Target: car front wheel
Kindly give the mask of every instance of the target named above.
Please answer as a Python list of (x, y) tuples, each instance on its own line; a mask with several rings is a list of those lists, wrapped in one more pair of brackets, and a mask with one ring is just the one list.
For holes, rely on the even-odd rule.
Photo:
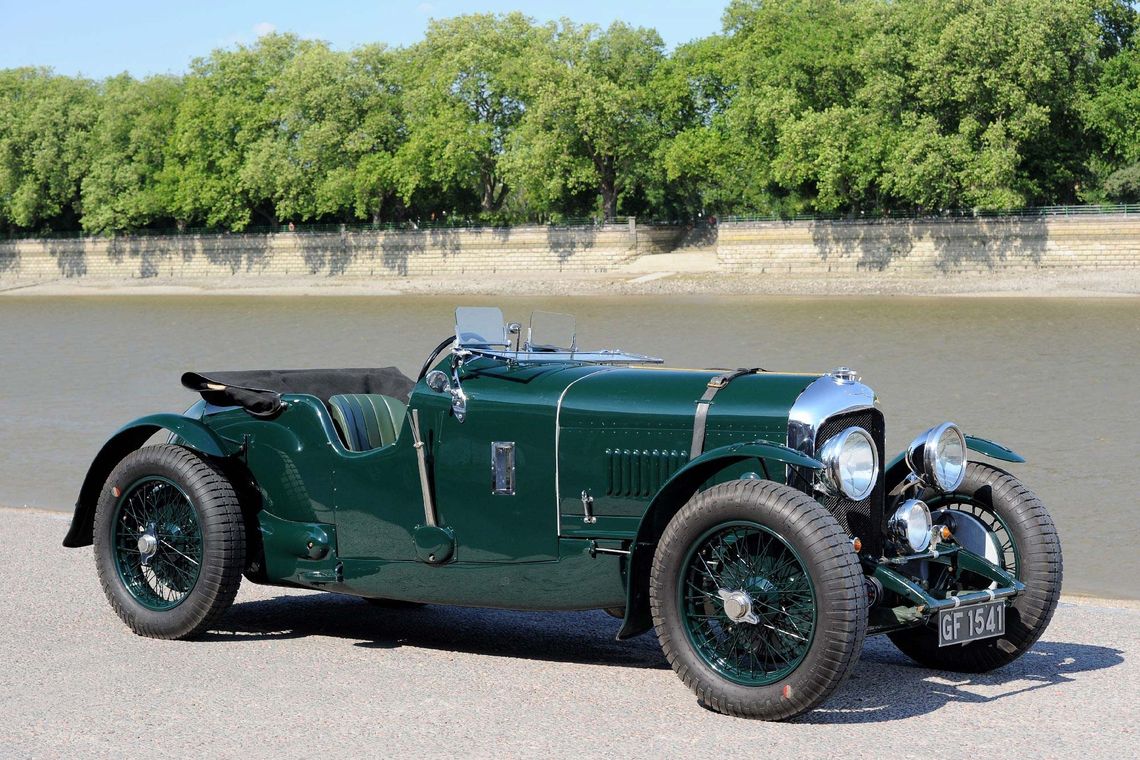
[(994, 562), (1026, 584), (1027, 588), (1014, 599), (1006, 614), (1006, 632), (1004, 636), (939, 648), (937, 631), (929, 626), (904, 630), (890, 634), (891, 641), (904, 653), (926, 667), (963, 672), (985, 672), (1006, 665), (1019, 657), (1037, 641), (1051, 620), (1060, 597), (1063, 569), (1060, 541), (1053, 522), (1041, 500), (1015, 477), (1000, 469), (983, 463), (969, 463), (964, 481), (954, 493), (927, 492), (921, 495), (930, 508), (935, 521), (952, 525), (957, 540), (966, 542), (966, 548)]
[(794, 717), (817, 707), (843, 683), (858, 660), (866, 631), (867, 601), (862, 572), (850, 542), (831, 513), (807, 495), (783, 485), (767, 481), (743, 480), (718, 485), (696, 495), (670, 520), (656, 550), (650, 577), (650, 596), (654, 625), (664, 652), (681, 680), (710, 708), (734, 716), (778, 720)]

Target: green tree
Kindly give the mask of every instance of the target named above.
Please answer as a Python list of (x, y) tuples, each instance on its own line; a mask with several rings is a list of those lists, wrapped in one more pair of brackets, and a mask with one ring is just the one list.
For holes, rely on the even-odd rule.
[(1079, 105), (1095, 81), (1100, 52), (1121, 33), (1102, 26), (1104, 4), (1074, 0), (1058, 4), (1052, 0), (917, 0), (907, 3), (824, 0), (734, 0), (725, 12), (725, 33), (716, 62), (690, 54), (692, 79), (704, 88), (710, 73), (727, 98), (705, 118), (675, 133), (665, 154), (671, 179), (705, 175), (713, 178), (701, 195), (725, 209), (844, 211), (951, 207), (1014, 208), (1030, 204), (1073, 200), (1089, 159)]
[(96, 88), (90, 80), (54, 75), (46, 69), (21, 68), (0, 71), (0, 228), (76, 229), (82, 209), (80, 203), (80, 185), (90, 162), (89, 137), (96, 115)]
[(403, 199), (408, 202), (427, 186), (435, 185), (444, 191), (462, 190), (475, 192), (482, 212), (496, 212), (502, 205), (509, 191), (500, 162), (525, 109), (525, 90), (536, 31), (530, 19), (518, 12), (505, 15), (475, 14), (430, 23), (425, 39), (407, 50), (402, 61), (408, 136), (395, 157), (394, 171)]
[(171, 220), (171, 198), (168, 187), (160, 181), (168, 142), (183, 93), (181, 78), (167, 76), (153, 77), (139, 82), (125, 74), (107, 80), (100, 86), (98, 114), (91, 132), (91, 165), (82, 181), (81, 194), (83, 211), (82, 226), (87, 232), (104, 232), (135, 229), (162, 220)]
[(385, 203), (391, 199), (396, 189), (391, 163), (402, 132), (399, 85), (393, 79), (391, 52), (381, 46), (364, 47), (351, 54), (334, 52), (321, 42), (301, 47), (278, 74), (268, 79), (262, 113), (271, 128), (261, 132), (249, 147), (242, 171), (243, 180), (256, 197), (266, 197), (278, 217), (302, 220), (367, 218), (378, 222)]
[(237, 230), (247, 227), (255, 214), (264, 223), (276, 225), (279, 218), (274, 200), (282, 198), (282, 184), (259, 162), (280, 160), (273, 150), (278, 143), (281, 118), (273, 109), (277, 102), (269, 97), (271, 88), (280, 82), (283, 73), (298, 55), (318, 44), (287, 35), (266, 35), (253, 46), (214, 51), (208, 58), (195, 60), (186, 79), (186, 91), (176, 119), (163, 179), (172, 186), (172, 215), (184, 223), (198, 223)]
[(616, 22), (603, 32), (591, 25), (578, 26), (564, 20), (541, 59), (533, 64), (534, 95), (509, 161), (514, 174), (538, 198), (550, 206), (586, 191), (596, 195), (605, 218), (614, 218), (621, 200), (630, 211), (636, 211), (656, 173), (655, 153), (661, 131), (651, 84), (664, 58), (662, 41), (655, 31)]
[(1099, 79), (1095, 94), (1089, 99), (1086, 109), (1086, 115), (1092, 129), (1101, 139), (1105, 152), (1105, 160), (1118, 165), (1140, 162), (1140, 48), (1130, 47), (1106, 62)]
[[(1033, 203), (1072, 201), (1086, 161), (1079, 114), (1080, 102), (1094, 80), (1099, 38), (1093, 3), (1077, 0), (1061, 3), (1050, 0), (925, 0), (886, 7), (879, 28), (895, 38), (896, 63), (905, 85), (903, 99), (870, 100), (868, 105), (880, 112), (896, 110), (901, 114), (899, 142), (887, 161), (885, 183), (900, 199), (918, 203), (919, 190), (908, 175), (916, 157), (933, 156), (929, 169), (949, 169), (951, 179), (932, 200), (940, 205), (1011, 209)], [(873, 72), (887, 70), (872, 58)]]

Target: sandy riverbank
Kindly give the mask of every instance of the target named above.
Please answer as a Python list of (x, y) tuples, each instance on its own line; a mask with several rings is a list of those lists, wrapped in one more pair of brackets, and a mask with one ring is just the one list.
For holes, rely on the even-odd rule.
[(460, 277), (416, 277), (367, 280), (308, 276), (265, 278), (245, 275), (197, 280), (64, 278), (37, 282), (0, 278), (0, 296), (15, 297), (54, 296), (170, 296), (193, 295), (238, 296), (379, 296), (409, 294), (534, 296), (539, 295), (655, 295), (875, 296), (1042, 297), (1135, 297), (1140, 295), (1140, 271), (1062, 271), (1038, 270), (1012, 274), (953, 274), (917, 277), (875, 272), (830, 275), (826, 277), (724, 274), (713, 271), (677, 271), (641, 266), (638, 270), (599, 274), (475, 275)]

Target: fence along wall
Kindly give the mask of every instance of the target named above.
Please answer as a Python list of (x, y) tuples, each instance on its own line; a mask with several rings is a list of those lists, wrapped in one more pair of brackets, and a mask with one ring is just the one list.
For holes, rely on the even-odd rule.
[(758, 273), (815, 274), (832, 272), (885, 271), (915, 274), (1012, 272), (1041, 269), (1140, 269), (1140, 215), (1116, 214), (1100, 216), (1066, 217), (1002, 217), (973, 219), (782, 222), (737, 222), (722, 224), (718, 229), (717, 254), (721, 270)]
[(33, 280), (86, 277), (119, 279), (128, 278), (198, 279), (219, 276), (252, 275), (261, 277), (338, 276), (353, 278), (457, 276), (469, 273), (568, 272), (605, 272), (640, 254), (671, 250), (680, 232), (676, 228), (639, 226), (632, 219), (629, 223), (583, 227), (529, 227), (470, 229), (447, 229), (305, 233), (187, 235), (60, 239), (34, 239), (0, 242), (0, 277)]

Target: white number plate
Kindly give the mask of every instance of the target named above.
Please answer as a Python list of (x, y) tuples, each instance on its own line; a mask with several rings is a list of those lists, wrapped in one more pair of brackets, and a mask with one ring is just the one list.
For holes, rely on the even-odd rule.
[(1005, 634), (1005, 601), (996, 601), (973, 605), (966, 607), (943, 610), (939, 612), (938, 625), (939, 646), (946, 646)]

